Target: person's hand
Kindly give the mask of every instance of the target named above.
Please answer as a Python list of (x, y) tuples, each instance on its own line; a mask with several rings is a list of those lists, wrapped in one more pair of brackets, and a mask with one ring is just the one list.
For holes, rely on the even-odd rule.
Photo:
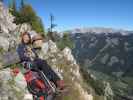
[(64, 80), (60, 80), (55, 83), (57, 83), (57, 87), (60, 89), (63, 89), (65, 86)]
[(27, 52), (30, 52), (31, 54), (32, 51), (33, 50), (29, 47), (27, 47)]

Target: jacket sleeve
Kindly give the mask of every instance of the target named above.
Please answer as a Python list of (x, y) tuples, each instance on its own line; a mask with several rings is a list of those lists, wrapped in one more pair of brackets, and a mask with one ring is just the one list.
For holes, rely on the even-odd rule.
[(19, 45), (17, 49), (17, 52), (22, 62), (25, 61), (30, 61), (30, 58), (25, 55), (25, 49), (24, 51), (25, 47), (23, 45)]

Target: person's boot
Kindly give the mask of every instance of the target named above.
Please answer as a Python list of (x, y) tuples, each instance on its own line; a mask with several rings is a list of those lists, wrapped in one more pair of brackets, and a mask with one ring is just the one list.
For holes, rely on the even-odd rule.
[(65, 84), (63, 80), (59, 80), (55, 83), (57, 84), (57, 88), (61, 90), (63, 90), (65, 86)]
[(57, 84), (57, 90), (56, 88), (57, 95), (67, 95), (69, 91), (69, 89), (67, 85), (66, 86), (64, 80), (60, 80), (56, 82)]

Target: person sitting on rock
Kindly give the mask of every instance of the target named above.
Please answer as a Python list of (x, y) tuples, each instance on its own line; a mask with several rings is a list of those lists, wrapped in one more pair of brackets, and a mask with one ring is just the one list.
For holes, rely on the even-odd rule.
[(48, 65), (46, 61), (42, 59), (42, 55), (44, 55), (42, 53), (43, 49), (42, 51), (42, 46), (44, 42), (44, 40), (42, 36), (40, 35), (35, 35), (32, 39), (32, 44), (35, 52), (36, 52), (38, 56), (39, 57), (34, 60), (34, 65), (38, 67), (39, 69), (43, 70), (44, 74), (48, 77), (48, 79), (54, 83), (59, 89), (63, 89), (64, 87), (64, 83), (63, 78), (62, 80), (60, 76), (59, 78), (59, 75)]

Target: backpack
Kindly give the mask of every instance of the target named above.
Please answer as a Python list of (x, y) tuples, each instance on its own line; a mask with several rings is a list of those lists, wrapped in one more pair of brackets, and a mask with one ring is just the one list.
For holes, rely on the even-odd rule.
[(54, 84), (49, 81), (42, 71), (38, 70), (29, 69), (31, 70), (27, 70), (26, 74), (25, 72), (24, 75), (25, 79), (27, 83), (27, 87), (29, 91), (33, 96), (34, 100), (39, 100), (37, 99), (39, 98), (43, 98), (45, 99), (38, 99), (40, 100), (47, 100), (46, 98), (48, 98), (50, 96), (52, 98), (55, 92), (55, 88), (56, 88)]

